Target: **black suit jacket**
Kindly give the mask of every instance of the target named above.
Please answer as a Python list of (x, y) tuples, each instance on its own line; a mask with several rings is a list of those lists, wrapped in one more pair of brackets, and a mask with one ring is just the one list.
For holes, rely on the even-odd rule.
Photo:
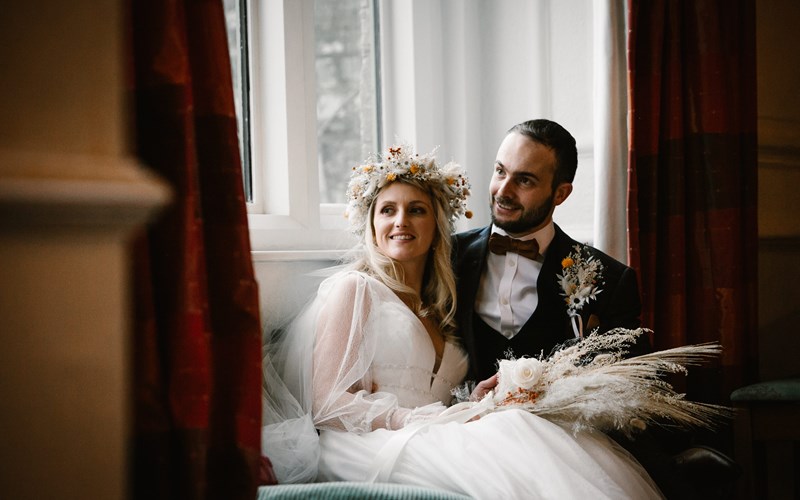
[[(531, 335), (536, 337), (525, 339), (531, 352), (514, 352), (515, 356), (539, 356), (543, 351), (546, 356), (556, 346), (575, 338), (557, 275), (562, 271), (561, 261), (579, 244), (555, 225), (555, 235), (548, 249), (537, 281), (538, 301), (536, 309), (517, 335)], [(476, 353), (487, 346), (486, 332), (476, 336), (474, 329), (474, 306), (481, 275), (485, 268), (491, 226), (456, 234), (453, 247), (454, 266), (457, 282), (457, 310), (456, 317), (459, 334), (470, 358), (470, 377), (479, 380), (494, 373), (494, 365), (478, 366)], [(636, 328), (640, 326), (641, 305), (636, 275), (634, 270), (593, 247), (587, 247), (591, 254), (603, 264), (601, 292), (580, 311), (586, 335), (590, 332), (586, 325), (598, 326), (600, 331), (604, 332), (617, 327)], [(650, 340), (643, 335), (632, 353), (638, 354), (646, 350)], [(502, 335), (495, 331), (488, 335)]]

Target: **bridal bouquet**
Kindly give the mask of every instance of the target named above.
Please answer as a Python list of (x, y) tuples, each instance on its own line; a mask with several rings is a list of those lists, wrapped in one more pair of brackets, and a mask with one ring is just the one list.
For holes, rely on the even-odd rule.
[(732, 417), (732, 410), (726, 407), (689, 401), (673, 390), (672, 386), (660, 378), (664, 373), (687, 373), (686, 366), (697, 365), (718, 355), (721, 351), (719, 344), (704, 344), (681, 347), (629, 358), (623, 357), (627, 350), (645, 330), (630, 330), (618, 328), (603, 334), (590, 334), (582, 341), (558, 351), (547, 359), (528, 358), (506, 359), (499, 362), (498, 386), (485, 398), (491, 398), (493, 410), (520, 408), (578, 431), (582, 429), (593, 428), (603, 431), (618, 430), (629, 435), (653, 423), (683, 426), (712, 427), (718, 419)]

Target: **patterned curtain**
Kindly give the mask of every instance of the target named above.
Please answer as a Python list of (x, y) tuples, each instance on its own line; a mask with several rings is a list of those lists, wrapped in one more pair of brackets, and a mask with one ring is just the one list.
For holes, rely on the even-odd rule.
[(629, 0), (629, 85), (630, 113), (628, 218), (630, 261), (640, 274), (643, 305), (643, 324), (654, 329), (654, 346), (658, 349), (718, 340), (725, 350), (717, 366), (692, 371), (685, 388), (692, 399), (728, 403), (731, 390), (755, 379), (757, 356), (757, 151), (756, 118), (755, 0)]
[(261, 337), (258, 292), (252, 266), (222, 0), (130, 0), (127, 21), (134, 142), (139, 159), (171, 184), (174, 202), (164, 215), (134, 244), (136, 321), (132, 387), (134, 420), (131, 484), (134, 499), (254, 499), (261, 467), (268, 476), (272, 469), (260, 459), (261, 395)]

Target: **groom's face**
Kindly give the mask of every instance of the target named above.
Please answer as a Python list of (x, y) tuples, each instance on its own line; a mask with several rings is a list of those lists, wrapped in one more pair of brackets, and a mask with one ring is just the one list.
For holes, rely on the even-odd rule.
[(550, 148), (532, 140), (524, 135), (515, 132), (507, 135), (499, 148), (490, 185), (492, 222), (510, 235), (519, 237), (539, 230), (551, 221), (554, 208), (565, 200), (571, 191), (572, 185), (568, 183), (559, 184), (554, 190), (552, 184), (555, 171), (556, 160), (554, 151)]

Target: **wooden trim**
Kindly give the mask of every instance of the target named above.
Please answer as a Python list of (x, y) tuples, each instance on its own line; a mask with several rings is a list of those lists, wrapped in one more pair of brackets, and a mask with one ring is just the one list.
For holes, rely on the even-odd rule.
[(167, 203), (170, 193), (166, 184), (144, 169), (131, 159), (116, 157), (24, 152), (0, 150), (0, 227), (33, 230), (40, 227), (98, 228), (128, 230), (151, 219), (159, 209)]

